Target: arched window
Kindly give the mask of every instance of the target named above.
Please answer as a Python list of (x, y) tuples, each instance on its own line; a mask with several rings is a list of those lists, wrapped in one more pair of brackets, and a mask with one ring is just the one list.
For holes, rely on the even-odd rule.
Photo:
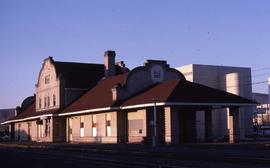
[(44, 98), (44, 108), (48, 107), (47, 106), (47, 100), (45, 96)]
[(50, 82), (50, 75), (46, 75), (45, 78), (45, 84), (49, 84)]
[(47, 104), (49, 108), (50, 106), (50, 97), (48, 95), (47, 100)]
[(57, 95), (53, 94), (53, 106), (56, 106), (56, 96)]
[(40, 97), (39, 100), (39, 109), (41, 109), (42, 102), (40, 101), (42, 101)]

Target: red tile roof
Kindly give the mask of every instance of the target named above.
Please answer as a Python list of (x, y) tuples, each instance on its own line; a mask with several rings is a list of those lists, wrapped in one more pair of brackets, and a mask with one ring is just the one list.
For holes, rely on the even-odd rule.
[(113, 106), (114, 102), (112, 99), (112, 93), (111, 89), (117, 84), (123, 85), (125, 83), (128, 73), (118, 75), (102, 80), (93, 88), (87, 92), (82, 96), (74, 102), (70, 104), (67, 108), (64, 109), (61, 113), (85, 110), (98, 108), (109, 107)]
[(248, 99), (226, 92), (195, 83), (184, 80), (173, 80), (165, 82), (153, 86), (147, 90), (132, 97), (124, 102), (121, 106), (139, 105), (137, 104), (153, 103), (153, 98), (157, 98), (159, 102), (164, 102), (187, 103), (213, 103), (234, 104), (232, 103), (239, 104), (252, 104), (257, 103)]
[(115, 103), (112, 99), (112, 93), (111, 89), (118, 83), (124, 86), (128, 73), (119, 75), (103, 80), (97, 85), (92, 89), (87, 92), (73, 103), (62, 111), (59, 113), (77, 112), (75, 111), (89, 110), (98, 108), (115, 107), (125, 106), (138, 105), (149, 103), (153, 103), (153, 98), (157, 98), (158, 102), (162, 102), (185, 103), (205, 103), (240, 104), (254, 104), (255, 102), (239, 96), (216, 89), (212, 88), (202, 85), (184, 80), (172, 80), (157, 84), (155, 84), (137, 94), (130, 97), (125, 100), (122, 100)]
[(31, 104), (24, 110), (22, 112), (16, 116), (10, 119), (9, 120), (9, 121), (12, 120), (24, 119), (25, 118), (33, 117), (47, 114), (53, 114), (57, 112), (58, 110), (59, 112), (59, 109), (55, 109), (43, 111), (37, 112), (35, 110), (35, 102), (34, 102)]

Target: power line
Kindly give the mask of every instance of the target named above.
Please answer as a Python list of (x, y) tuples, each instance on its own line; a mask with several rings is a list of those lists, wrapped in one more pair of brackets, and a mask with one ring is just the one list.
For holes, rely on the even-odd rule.
[(249, 86), (250, 85), (251, 86), (265, 83), (268, 83), (268, 81), (259, 81), (261, 82), (248, 83), (240, 85), (236, 86), (238, 85), (232, 86), (227, 86), (226, 88), (238, 87)]
[(261, 71), (270, 69), (270, 67), (262, 67), (264, 68), (259, 68), (251, 70), (254, 72), (255, 71), (256, 72), (257, 71)]
[[(269, 73), (265, 73), (254, 75), (249, 74), (251, 75), (247, 74), (249, 75), (241, 75), (241, 73), (238, 74), (240, 74), (240, 78), (244, 79), (242, 78), (248, 78), (246, 77), (250, 78), (248, 77), (255, 78), (263, 76), (267, 76), (267, 77), (269, 76), (270, 78), (270, 71)], [(217, 75), (214, 77), (210, 76), (206, 74), (202, 75), (200, 75), (195, 77), (195, 79), (215, 79), (215, 77), (219, 77), (219, 75)], [(190, 73), (190, 74), (185, 77), (187, 77), (191, 75), (193, 75), (193, 73)], [(185, 73), (182, 74), (185, 76)], [(225, 73), (224, 75), (226, 75)]]
[(252, 75), (252, 78), (254, 78), (262, 76), (266, 76), (270, 77), (270, 72), (268, 73), (259, 74), (255, 75)]

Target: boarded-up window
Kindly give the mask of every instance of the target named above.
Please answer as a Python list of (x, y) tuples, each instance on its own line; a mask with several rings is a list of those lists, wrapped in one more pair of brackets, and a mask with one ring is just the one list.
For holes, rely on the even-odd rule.
[(128, 122), (129, 126), (128, 124), (129, 128), (129, 135), (132, 136), (141, 136), (141, 135), (143, 132), (143, 119), (136, 119), (132, 120), (129, 120)]

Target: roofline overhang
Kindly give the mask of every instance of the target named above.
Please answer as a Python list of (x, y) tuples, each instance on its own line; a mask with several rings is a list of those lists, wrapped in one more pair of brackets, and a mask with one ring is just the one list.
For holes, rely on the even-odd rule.
[[(191, 103), (185, 102), (181, 103), (177, 102), (158, 102), (157, 101), (156, 106), (211, 106), (216, 109), (218, 108), (227, 107), (241, 107), (245, 106), (248, 107), (252, 106), (256, 106), (256, 104), (235, 103)], [(148, 103), (144, 104), (141, 104), (125, 106), (115, 107), (108, 107), (92, 109), (77, 111), (62, 113), (58, 114), (58, 116), (65, 116), (72, 115), (89, 113), (94, 112), (98, 112), (116, 110), (121, 110), (138, 108), (151, 107), (152, 107), (156, 104), (154, 103)]]
[[(248, 103), (250, 104), (242, 103), (200, 103), (182, 102), (160, 102), (156, 103), (156, 106), (212, 106), (214, 108), (231, 107), (246, 107), (255, 106), (258, 104), (254, 103), (255, 104)], [(121, 109), (131, 109), (135, 108), (150, 107), (155, 105), (155, 103), (149, 103), (145, 104), (141, 104), (125, 106), (121, 107)]]
[(57, 114), (48, 114), (31, 117), (20, 119), (15, 120), (11, 120), (1, 123), (1, 125), (8, 124), (14, 122), (19, 122), (23, 121), (32, 120), (44, 117), (59, 116), (66, 116), (73, 115), (90, 113), (97, 112), (111, 111), (120, 110), (132, 109), (137, 108), (152, 107), (156, 105), (157, 106), (211, 106), (215, 109), (227, 107), (249, 107), (258, 105), (255, 102), (254, 104), (250, 103), (199, 103), (181, 102), (159, 102), (155, 103), (149, 103), (133, 105), (124, 106), (116, 107), (108, 107), (91, 109), (78, 111), (69, 112)]
[(20, 122), (30, 120), (32, 120), (45, 117), (51, 117), (56, 115), (52, 114), (45, 114), (43, 115), (42, 115), (30, 117), (25, 118), (21, 119), (9, 120), (1, 123), (0, 125), (3, 125), (15, 122)]
[(58, 114), (58, 116), (65, 116), (70, 115), (81, 114), (95, 112), (109, 111), (112, 110), (118, 110), (121, 108), (117, 107), (107, 107), (103, 108), (100, 108), (92, 109), (77, 111), (62, 113)]

